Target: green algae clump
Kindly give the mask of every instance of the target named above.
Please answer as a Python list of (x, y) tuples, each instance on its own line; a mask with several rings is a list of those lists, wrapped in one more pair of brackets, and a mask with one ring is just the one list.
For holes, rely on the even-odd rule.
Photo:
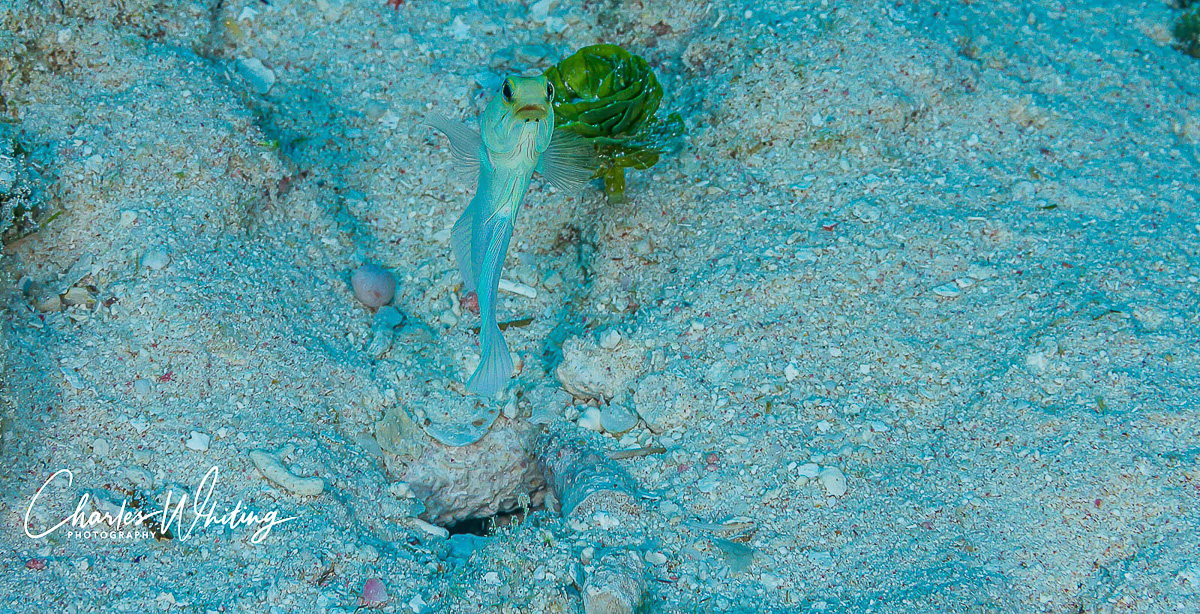
[(675, 112), (662, 121), (655, 117), (662, 95), (662, 89), (647, 61), (616, 45), (600, 44), (582, 48), (546, 71), (545, 76), (554, 87), (555, 130), (569, 130), (594, 144), (599, 164), (595, 176), (603, 178), (609, 202), (622, 202), (624, 198), (626, 168), (641, 170), (651, 168), (684, 132), (684, 123)]
[(1175, 47), (1195, 58), (1200, 58), (1200, 6), (1180, 16), (1175, 25), (1173, 33), (1176, 40)]

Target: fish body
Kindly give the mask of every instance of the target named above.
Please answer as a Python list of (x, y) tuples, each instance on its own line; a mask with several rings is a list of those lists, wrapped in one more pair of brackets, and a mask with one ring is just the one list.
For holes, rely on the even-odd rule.
[(476, 193), (455, 224), (451, 234), (452, 249), (466, 291), (477, 291), (481, 320), (480, 333), (481, 361), (466, 386), (469, 391), (489, 397), (504, 388), (513, 371), (513, 361), (498, 325), (496, 314), (497, 294), (504, 261), (512, 235), (516, 216), (535, 171), (561, 189), (570, 190), (582, 186), (591, 175), (589, 145), (571, 133), (554, 133), (553, 89), (544, 77), (509, 77), (489, 103), (480, 119), (478, 130), (435, 116), (429, 123), (447, 135), (457, 164), (477, 177)]

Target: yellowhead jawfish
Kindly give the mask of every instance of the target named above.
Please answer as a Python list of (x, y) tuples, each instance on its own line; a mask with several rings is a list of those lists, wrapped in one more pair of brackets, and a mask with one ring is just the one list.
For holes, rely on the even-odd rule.
[(466, 291), (477, 291), (481, 318), (480, 335), (481, 361), (467, 385), (469, 391), (488, 397), (504, 388), (513, 370), (513, 362), (496, 320), (497, 292), (516, 214), (523, 200), (534, 170), (563, 192), (577, 190), (592, 176), (590, 146), (573, 133), (554, 131), (553, 86), (543, 77), (508, 77), (481, 116), (478, 129), (440, 117), (433, 117), (429, 123), (448, 137), (457, 164), (477, 178), (476, 194), (453, 227), (451, 238), (452, 248)]

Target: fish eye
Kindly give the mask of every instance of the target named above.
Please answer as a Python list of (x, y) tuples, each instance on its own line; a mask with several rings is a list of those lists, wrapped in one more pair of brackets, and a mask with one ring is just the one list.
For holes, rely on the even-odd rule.
[(505, 102), (510, 103), (513, 101), (513, 96), (514, 94), (512, 85), (510, 80), (505, 80), (502, 91), (502, 95)]
[(551, 83), (547, 83), (547, 100), (554, 100), (554, 88)]

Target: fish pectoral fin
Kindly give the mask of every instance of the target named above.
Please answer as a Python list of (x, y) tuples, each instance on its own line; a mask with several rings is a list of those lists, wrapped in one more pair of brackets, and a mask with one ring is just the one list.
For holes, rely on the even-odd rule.
[(579, 192), (592, 177), (597, 166), (593, 147), (589, 142), (572, 132), (557, 130), (553, 133), (550, 143), (542, 154), (535, 170), (559, 190), (569, 193)]
[(479, 131), (464, 123), (450, 119), (440, 114), (433, 114), (428, 117), (425, 123), (446, 135), (450, 144), (456, 174), (469, 181), (474, 181), (478, 176), (482, 143), (482, 139)]

